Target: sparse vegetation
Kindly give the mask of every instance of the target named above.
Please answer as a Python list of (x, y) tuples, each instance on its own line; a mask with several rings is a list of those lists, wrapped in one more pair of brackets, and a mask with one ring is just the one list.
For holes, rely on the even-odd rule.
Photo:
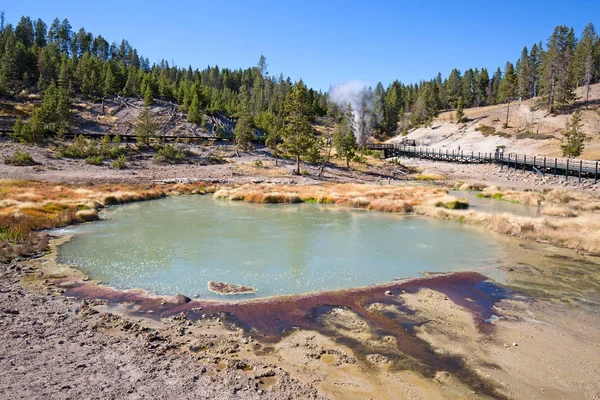
[(518, 139), (528, 139), (541, 140), (545, 140), (554, 138), (554, 136), (550, 134), (537, 134), (530, 130), (528, 131), (522, 132), (517, 134), (516, 137)]
[(6, 157), (4, 161), (6, 165), (21, 166), (26, 166), (37, 165), (37, 164), (31, 155), (27, 152), (22, 152), (15, 150), (12, 156)]
[(114, 169), (125, 169), (127, 168), (127, 164), (125, 155), (120, 155), (119, 157), (112, 162), (111, 167)]
[(419, 174), (414, 177), (414, 180), (419, 181), (437, 181), (444, 180), (447, 178), (443, 175), (437, 174)]
[(153, 158), (153, 162), (157, 164), (179, 164), (188, 162), (188, 157), (190, 153), (180, 148), (177, 143), (173, 144), (166, 144), (160, 148), (157, 153)]
[(99, 166), (103, 164), (103, 159), (102, 155), (97, 155), (95, 156), (90, 156), (85, 159), (85, 163), (91, 165)]
[(492, 136), (497, 136), (501, 137), (510, 138), (511, 136), (510, 134), (499, 131), (496, 131), (494, 127), (485, 125), (481, 125), (474, 129), (482, 133), (481, 134), (485, 137)]

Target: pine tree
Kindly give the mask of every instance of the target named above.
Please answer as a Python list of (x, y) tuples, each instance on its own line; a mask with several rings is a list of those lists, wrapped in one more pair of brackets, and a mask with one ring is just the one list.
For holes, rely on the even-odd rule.
[(524, 47), (521, 54), (521, 58), (518, 60), (516, 69), (518, 77), (518, 98), (519, 96), (523, 101), (532, 97), (531, 82), (530, 59), (527, 47)]
[(202, 115), (200, 111), (198, 96), (196, 93), (195, 93), (189, 107), (188, 112), (187, 118), (188, 122), (190, 122), (196, 124), (201, 124), (203, 119)]
[(586, 135), (582, 131), (583, 124), (581, 120), (581, 114), (580, 110), (576, 110), (573, 115), (570, 121), (567, 121), (563, 136), (567, 143), (561, 146), (563, 152), (563, 156), (570, 157), (576, 157), (580, 156), (585, 146)]
[(499, 66), (493, 76), (490, 88), (488, 95), (488, 105), (493, 105), (498, 104), (499, 100), (499, 91), (500, 85), (503, 79), (501, 69)]
[(10, 94), (16, 90), (19, 84), (19, 44), (22, 48), (23, 45), (17, 41), (15, 36), (9, 29), (5, 29), (5, 36), (8, 35), (5, 42), (4, 49), (0, 63), (0, 95), (5, 95)]
[(487, 94), (487, 90), (490, 83), (489, 75), (487, 69), (483, 68), (482, 69), (476, 80), (476, 106), (478, 107), (486, 103)]
[(458, 100), (462, 92), (462, 82), (460, 73), (457, 69), (453, 69), (450, 74), (446, 87), (446, 97), (449, 104), (451, 108), (456, 108)]
[(384, 127), (384, 97), (385, 91), (381, 82), (378, 82), (372, 95), (371, 110), (371, 124), (374, 130), (381, 132)]
[(468, 69), (465, 73), (462, 79), (462, 95), (464, 103), (467, 107), (471, 107), (474, 105), (475, 93), (475, 77), (473, 69)]
[(506, 102), (507, 108), (506, 120), (504, 124), (505, 129), (509, 127), (509, 120), (510, 102), (517, 98), (518, 92), (518, 78), (515, 72), (513, 64), (507, 61), (505, 68), (504, 78), (502, 80), (499, 87), (499, 98), (502, 102)]
[(597, 56), (600, 50), (599, 39), (598, 35), (595, 30), (594, 26), (591, 22), (584, 29), (581, 39), (577, 45), (574, 56), (574, 65), (576, 84), (577, 86), (581, 85), (585, 86), (586, 99), (586, 103), (589, 103), (589, 95), (591, 90), (590, 86), (594, 80), (594, 76), (597, 69), (599, 61)]
[(273, 151), (275, 159), (275, 165), (278, 166), (279, 144), (282, 139), (281, 134), (283, 126), (283, 122), (280, 118), (276, 118), (274, 124), (271, 129), (271, 130), (267, 132), (265, 139), (265, 145)]
[(334, 146), (338, 155), (346, 159), (347, 168), (350, 168), (350, 160), (355, 157), (357, 147), (355, 133), (354, 134), (355, 129), (354, 125), (355, 117), (351, 104), (349, 103), (341, 121), (334, 135), (333, 140)]
[(308, 90), (301, 80), (294, 85), (291, 93), (284, 104), (285, 118), (285, 125), (282, 131), (283, 145), (284, 150), (291, 156), (296, 158), (296, 174), (300, 174), (300, 164), (301, 158), (307, 156), (315, 147), (318, 141), (316, 131), (311, 123), (312, 111), (308, 98)]
[(571, 31), (565, 26), (557, 26), (552, 35), (548, 40), (547, 49), (542, 59), (540, 83), (542, 92), (549, 112), (554, 112), (557, 107), (565, 107), (574, 97), (574, 84), (572, 62), (572, 58), (575, 41)]
[(153, 96), (153, 92), (150, 85), (147, 85), (145, 90), (144, 93), (144, 104), (145, 106), (149, 106), (153, 104), (154, 102)]
[(240, 99), (242, 110), (239, 118), (238, 118), (234, 132), (236, 137), (236, 147), (240, 150), (244, 152), (250, 151), (253, 147), (252, 143), (254, 139), (254, 123), (251, 112), (249, 92), (246, 86), (242, 86), (240, 93)]
[(70, 97), (67, 90), (61, 89), (53, 81), (49, 87), (44, 91), (44, 95), (42, 105), (39, 110), (39, 114), (40, 120), (43, 125), (45, 131), (52, 132), (61, 135), (67, 132), (71, 126), (72, 122), (71, 105)]
[(465, 122), (464, 105), (464, 100), (462, 96), (460, 96), (458, 100), (457, 106), (456, 109), (456, 115), (457, 123), (461, 123)]
[(149, 147), (150, 145), (151, 138), (156, 134), (159, 127), (154, 115), (150, 110), (149, 106), (145, 105), (140, 112), (136, 121), (135, 128), (135, 132), (137, 140), (138, 145)]
[(534, 44), (531, 49), (529, 56), (529, 62), (530, 82), (529, 82), (531, 94), (532, 97), (536, 97), (540, 95), (540, 87), (539, 76), (541, 68), (542, 58), (544, 52), (541, 42), (538, 44)]

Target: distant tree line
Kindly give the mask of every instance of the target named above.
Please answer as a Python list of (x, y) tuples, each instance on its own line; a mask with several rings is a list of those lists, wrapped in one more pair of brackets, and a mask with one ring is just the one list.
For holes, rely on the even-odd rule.
[[(251, 116), (252, 126), (267, 131), (274, 129), (276, 118), (282, 118), (285, 99), (292, 94), (293, 82), (288, 78), (270, 76), (267, 71), (266, 59), (261, 57), (256, 67), (235, 70), (210, 66), (202, 70), (172, 66), (164, 60), (157, 64), (152, 64), (125, 40), (118, 43), (108, 43), (101, 35), (95, 36), (82, 28), (75, 32), (67, 19), (55, 19), (49, 27), (40, 19), (34, 21), (29, 17), (22, 17), (16, 27), (2, 23), (0, 30), (0, 96), (15, 96), (22, 92), (40, 91), (44, 93), (53, 84), (71, 96), (78, 95), (94, 101), (116, 95), (141, 97), (147, 105), (157, 99), (178, 103), (184, 111), (190, 111), (190, 122), (202, 123), (200, 110), (209, 115), (219, 112), (236, 117), (242, 112)], [(307, 99), (312, 115), (325, 115), (327, 108), (327, 94), (308, 88)]]
[[(272, 137), (268, 144), (276, 149), (293, 114), (288, 101), (296, 84), (288, 78), (270, 76), (263, 55), (255, 67), (243, 69), (232, 69), (210, 66), (204, 69), (180, 68), (165, 61), (152, 64), (125, 40), (118, 43), (108, 43), (101, 35), (95, 36), (82, 28), (75, 32), (67, 19), (54, 19), (49, 27), (43, 20), (22, 17), (16, 26), (5, 25), (3, 13), (0, 28), (0, 96), (16, 96), (23, 92), (51, 92), (56, 99), (51, 103), (64, 105), (64, 97), (80, 96), (92, 100), (118, 95), (141, 97), (147, 105), (158, 99), (175, 102), (187, 113), (189, 122), (203, 124), (203, 113), (210, 115), (220, 112), (242, 121), (238, 131), (240, 136), (248, 138), (256, 127)], [(441, 110), (457, 109), (457, 119), (464, 120), (463, 108), (488, 106), (541, 96), (541, 105), (550, 112), (562, 111), (573, 99), (575, 89), (584, 85), (587, 101), (590, 85), (600, 81), (600, 42), (594, 27), (590, 22), (578, 39), (571, 27), (557, 26), (544, 45), (540, 42), (524, 48), (517, 62), (509, 62), (491, 74), (486, 68), (461, 71), (453, 69), (445, 79), (439, 74), (431, 80), (408, 84), (395, 80), (386, 89), (380, 81), (368, 94), (371, 109), (366, 117), (363, 108), (356, 110), (361, 119), (357, 127), (359, 143), (364, 141), (365, 120), (378, 137), (391, 136), (419, 125), (429, 124)], [(308, 88), (300, 81), (303, 90), (295, 97), (303, 101), (301, 114), (310, 118), (328, 115), (334, 122), (341, 122), (346, 112), (346, 105), (330, 105), (327, 93)], [(64, 124), (51, 120), (41, 118), (43, 130), (64, 130)]]

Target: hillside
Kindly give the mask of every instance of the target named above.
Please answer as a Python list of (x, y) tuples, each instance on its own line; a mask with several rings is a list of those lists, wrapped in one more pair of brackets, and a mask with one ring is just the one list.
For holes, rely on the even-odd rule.
[[(571, 118), (573, 112), (578, 109), (582, 110), (583, 128), (588, 138), (581, 159), (600, 160), (600, 83), (591, 86), (590, 102), (587, 108), (585, 104), (583, 87), (577, 89), (575, 100), (566, 114), (548, 114), (546, 110), (538, 106), (540, 99), (536, 98), (520, 102), (515, 102), (510, 105), (509, 128), (504, 129), (503, 125), (506, 120), (507, 106), (503, 105), (465, 109), (465, 114), (469, 121), (463, 124), (456, 124), (455, 111), (443, 112), (435, 119), (431, 127), (416, 129), (408, 133), (407, 138), (416, 140), (419, 146), (429, 146), (444, 149), (456, 149), (459, 145), (465, 152), (494, 152), (497, 146), (505, 146), (505, 151), (520, 153), (550, 156), (562, 156), (560, 144), (566, 121)], [(404, 136), (397, 136), (387, 142), (396, 143), (402, 140)]]
[[(103, 103), (96, 103), (77, 98), (72, 107), (73, 117), (72, 133), (95, 134), (102, 135), (107, 134), (133, 135), (135, 122), (144, 103), (138, 98), (125, 98), (118, 97), (111, 99), (105, 99)], [(217, 136), (228, 137), (232, 136), (235, 123), (221, 113), (216, 113), (212, 116), (204, 115), (206, 122), (203, 126), (187, 122), (187, 113), (180, 111), (176, 104), (165, 101), (156, 100), (150, 108), (160, 128), (160, 135), (187, 137), (212, 138)], [(0, 128), (11, 129), (18, 116), (27, 119), (34, 108), (40, 105), (41, 101), (38, 96), (29, 96), (27, 100), (23, 101), (4, 99), (0, 100)]]

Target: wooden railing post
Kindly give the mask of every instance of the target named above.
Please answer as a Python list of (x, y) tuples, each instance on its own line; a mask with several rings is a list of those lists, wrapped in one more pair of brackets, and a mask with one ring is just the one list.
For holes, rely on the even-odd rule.
[(596, 162), (595, 169), (594, 177), (594, 181), (595, 185), (597, 183), (598, 171), (598, 162)]
[(554, 169), (554, 177), (558, 176), (557, 175), (557, 158), (555, 158)]
[(578, 182), (581, 183), (582, 166), (582, 160), (580, 160), (579, 169), (579, 171)]
[(567, 160), (565, 172), (565, 180), (568, 180), (569, 164), (569, 160), (567, 157)]
[(543, 166), (542, 175), (545, 176), (546, 162), (546, 157), (544, 157), (544, 162)]

